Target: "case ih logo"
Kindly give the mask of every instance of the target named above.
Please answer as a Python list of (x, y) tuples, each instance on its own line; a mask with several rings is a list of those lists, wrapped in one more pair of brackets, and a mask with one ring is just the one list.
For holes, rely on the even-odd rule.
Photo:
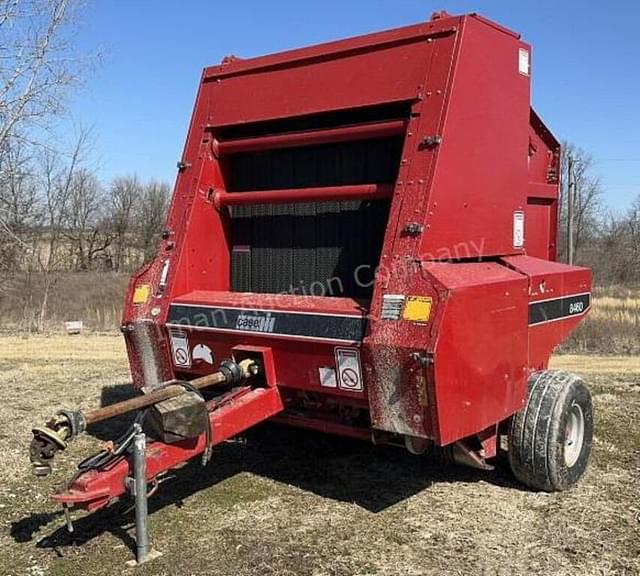
[(240, 314), (237, 318), (235, 328), (239, 330), (244, 330), (270, 333), (274, 332), (276, 318), (271, 315), (271, 313), (267, 313), (264, 315), (258, 315)]

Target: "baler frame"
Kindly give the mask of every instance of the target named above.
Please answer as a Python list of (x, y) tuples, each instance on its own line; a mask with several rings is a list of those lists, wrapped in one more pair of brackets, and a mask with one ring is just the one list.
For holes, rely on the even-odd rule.
[[(549, 422), (565, 417), (567, 396), (581, 402), (586, 433), (578, 465), (568, 472), (557, 460), (540, 472), (540, 461), (512, 463), (517, 477), (537, 489), (563, 489), (575, 481), (586, 467), (592, 431), (591, 401), (582, 382), (546, 371), (551, 353), (590, 310), (591, 274), (587, 269), (555, 262), (557, 227), (560, 145), (530, 106), (531, 49), (519, 35), (477, 15), (454, 16), (439, 12), (426, 23), (245, 61), (232, 57), (204, 70), (158, 256), (131, 279), (122, 325), (135, 387), (148, 391), (175, 379), (194, 382), (211, 374), (216, 358), (255, 362), (263, 377), (208, 400), (208, 416), (214, 445), (264, 420), (407, 447), (416, 454), (434, 444), (448, 448), (458, 461), (487, 469), (504, 433), (522, 456), (537, 439), (529, 435), (528, 403), (559, 406)], [(124, 458), (110, 469), (84, 473), (54, 499), (94, 510), (122, 494), (131, 463)], [(148, 480), (206, 450), (205, 433), (176, 443), (153, 442), (146, 451)], [(329, 269), (341, 283), (340, 293), (278, 292), (285, 277), (313, 284)], [(371, 278), (366, 290), (359, 283), (368, 265)], [(565, 440), (555, 428), (548, 436), (557, 445)], [(559, 394), (564, 385), (574, 396)]]

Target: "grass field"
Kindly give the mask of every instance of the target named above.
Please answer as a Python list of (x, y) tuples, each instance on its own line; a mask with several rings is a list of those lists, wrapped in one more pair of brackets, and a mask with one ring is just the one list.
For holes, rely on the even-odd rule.
[(593, 354), (634, 355), (640, 354), (640, 289), (617, 286), (594, 287), (593, 294), (592, 310), (584, 321), (563, 345), (563, 351)]
[(124, 562), (132, 557), (132, 515), (117, 505), (91, 516), (79, 515), (74, 536), (66, 533), (61, 512), (46, 498), (52, 486), (67, 477), (78, 460), (116, 430), (102, 428), (76, 442), (58, 461), (58, 470), (45, 481), (30, 477), (27, 455), (31, 427), (62, 407), (89, 406), (121, 396), (129, 378), (122, 342), (118, 336), (0, 338), (1, 429), (0, 434), (0, 574), (20, 576), (137, 574), (144, 575), (315, 575), (525, 574), (640, 575), (640, 358), (561, 356), (553, 364), (580, 372), (590, 382), (595, 401), (596, 431), (592, 461), (584, 480), (574, 489), (558, 495), (526, 491), (514, 482), (503, 460), (492, 473), (465, 469), (410, 455), (404, 451), (267, 426), (249, 435), (245, 441), (224, 444), (216, 449), (212, 463), (204, 470), (196, 462), (177, 472), (151, 501), (152, 542), (165, 555), (142, 568), (127, 569)]

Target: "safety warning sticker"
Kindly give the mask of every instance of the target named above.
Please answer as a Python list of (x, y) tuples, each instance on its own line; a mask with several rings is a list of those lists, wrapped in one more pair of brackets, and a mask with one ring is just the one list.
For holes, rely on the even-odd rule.
[(181, 367), (188, 368), (192, 366), (191, 357), (187, 333), (180, 330), (170, 330), (170, 339), (174, 364), (177, 367)]
[(525, 216), (524, 212), (520, 210), (516, 210), (513, 214), (513, 248), (523, 248), (525, 241), (525, 233), (524, 229), (525, 225)]
[(360, 362), (359, 350), (355, 348), (336, 348), (335, 351), (337, 371), (337, 383), (339, 388), (343, 390), (354, 391), (359, 392), (363, 391), (363, 386)]
[(327, 367), (319, 367), (319, 377), (321, 386), (331, 388), (337, 388), (336, 376), (336, 372), (333, 368)]
[(204, 344), (198, 344), (194, 346), (192, 353), (192, 359), (194, 363), (201, 361), (211, 365), (215, 364), (214, 363), (214, 357), (213, 352), (210, 347)]
[(526, 76), (530, 76), (530, 64), (529, 51), (524, 48), (519, 48), (518, 59), (518, 65), (519, 73)]

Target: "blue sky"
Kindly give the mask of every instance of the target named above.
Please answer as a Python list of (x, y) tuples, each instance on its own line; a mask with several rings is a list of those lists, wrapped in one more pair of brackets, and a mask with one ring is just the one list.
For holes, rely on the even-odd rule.
[(559, 138), (573, 141), (594, 155), (596, 173), (602, 178), (607, 203), (621, 211), (640, 193), (640, 41), (640, 3), (629, 0), (613, 3), (582, 1), (491, 2), (406, 0), (245, 1), (93, 0), (85, 12), (78, 39), (83, 49), (100, 49), (104, 60), (70, 104), (75, 123), (93, 127), (96, 163), (101, 177), (106, 180), (116, 175), (137, 173), (142, 179), (155, 178), (174, 182), (176, 161), (180, 156), (202, 67), (219, 62), (227, 53), (247, 57), (413, 23), (427, 19), (434, 10), (445, 9), (451, 13), (478, 12), (519, 32), (533, 45), (533, 104)]

